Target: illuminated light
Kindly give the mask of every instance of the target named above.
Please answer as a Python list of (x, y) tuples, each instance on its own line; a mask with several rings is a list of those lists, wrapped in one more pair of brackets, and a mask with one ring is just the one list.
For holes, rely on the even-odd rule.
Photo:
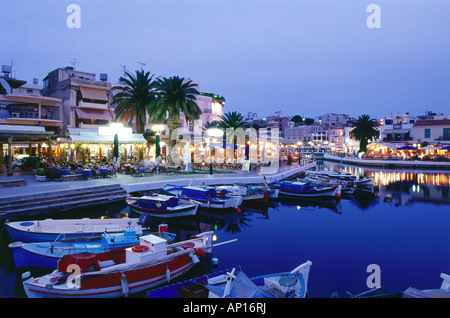
[(217, 236), (214, 234), (212, 237), (213, 242), (214, 241), (217, 241)]
[(297, 210), (300, 210), (301, 208), (301, 206), (297, 206)]

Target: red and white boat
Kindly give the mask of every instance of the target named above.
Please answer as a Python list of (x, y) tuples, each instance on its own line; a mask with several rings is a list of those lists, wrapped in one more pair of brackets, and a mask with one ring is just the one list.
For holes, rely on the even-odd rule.
[(132, 247), (117, 249), (102, 253), (82, 253), (66, 255), (58, 263), (58, 268), (50, 274), (37, 278), (29, 278), (23, 281), (24, 290), (29, 298), (53, 297), (58, 298), (90, 298), (123, 297), (160, 285), (185, 273), (189, 270), (198, 262), (200, 257), (212, 252), (212, 231), (193, 236), (190, 240), (169, 244), (166, 239), (151, 234), (140, 237), (140, 244)]

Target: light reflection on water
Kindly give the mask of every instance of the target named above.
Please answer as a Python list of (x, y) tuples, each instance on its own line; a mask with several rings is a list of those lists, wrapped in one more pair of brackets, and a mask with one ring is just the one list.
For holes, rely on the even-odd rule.
[(450, 204), (450, 172), (432, 171), (423, 172), (415, 170), (401, 171), (387, 170), (364, 168), (340, 164), (319, 162), (317, 168), (319, 170), (328, 170), (340, 172), (346, 172), (356, 176), (372, 178), (373, 180), (374, 191), (380, 195), (377, 196), (385, 195), (396, 196), (400, 193), (405, 195), (409, 194), (409, 199), (413, 201), (425, 201), (437, 203)]
[[(318, 169), (350, 172), (354, 175), (374, 178), (374, 192), (342, 198), (339, 202), (313, 199), (279, 199), (267, 207), (245, 207), (241, 213), (234, 212), (226, 213), (200, 210), (194, 218), (165, 220), (169, 225), (169, 230), (177, 234), (179, 240), (183, 240), (202, 231), (215, 230), (221, 242), (237, 238), (235, 243), (221, 246), (214, 250), (214, 256), (220, 260), (219, 269), (223, 270), (240, 264), (249, 276), (292, 269), (309, 258), (313, 263), (309, 285), (310, 297), (328, 297), (335, 290), (344, 298), (345, 291), (364, 292), (367, 275), (366, 266), (373, 263), (381, 266), (383, 282), (390, 291), (401, 291), (411, 286), (418, 288), (434, 288), (440, 285), (439, 273), (443, 272), (450, 273), (450, 245), (447, 238), (450, 219), (447, 206), (438, 206), (442, 203), (450, 203), (448, 196), (449, 174), (440, 172), (400, 171), (362, 168), (327, 162), (318, 164)], [(14, 268), (12, 254), (7, 247), (7, 233), (3, 233), (0, 251), (3, 262), (0, 272), (0, 297), (24, 297), (19, 279), (21, 271)], [(119, 217), (129, 212), (128, 206), (118, 204), (100, 208), (84, 209), (63, 214), (67, 218), (96, 217)], [(160, 221), (155, 219), (149, 223), (151, 229), (156, 229)], [(146, 297), (142, 294), (135, 297)]]

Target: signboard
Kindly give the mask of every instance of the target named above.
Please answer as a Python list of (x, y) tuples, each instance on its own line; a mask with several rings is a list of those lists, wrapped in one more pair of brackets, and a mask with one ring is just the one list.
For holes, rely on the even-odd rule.
[(250, 168), (250, 160), (244, 160), (243, 164), (242, 165), (242, 171), (246, 171), (249, 172)]

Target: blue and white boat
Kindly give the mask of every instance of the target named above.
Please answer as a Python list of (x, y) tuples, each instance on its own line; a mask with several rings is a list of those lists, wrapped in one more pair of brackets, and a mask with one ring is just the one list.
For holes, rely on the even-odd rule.
[(291, 271), (264, 275), (256, 277), (250, 278), (238, 267), (228, 271), (215, 273), (202, 276), (157, 289), (151, 290), (147, 292), (147, 298), (306, 298), (309, 273), (312, 262), (307, 261)]
[[(96, 237), (92, 237), (88, 239), (79, 239), (75, 238), (65, 239), (53, 242), (42, 242), (32, 243), (14, 242), (8, 245), (12, 249), (16, 268), (23, 267), (30, 267), (55, 269), (59, 260), (68, 254), (87, 253), (102, 253), (107, 251), (123, 249), (139, 244), (139, 237), (142, 235), (137, 235), (135, 229), (126, 229), (121, 233), (106, 233)], [(158, 233), (151, 233), (164, 238), (171, 242), (175, 240), (176, 235), (172, 233), (167, 233), (167, 226), (161, 223)]]
[(199, 205), (197, 202), (167, 195), (157, 194), (154, 194), (141, 197), (129, 197), (125, 200), (130, 207), (130, 209), (137, 213), (142, 214), (165, 218), (188, 216), (195, 215)]
[(139, 223), (139, 218), (127, 218), (97, 219), (84, 218), (80, 219), (51, 219), (27, 221), (18, 221), (5, 223), (7, 229), (11, 237), (12, 241), (31, 242), (52, 242), (64, 238), (83, 238), (95, 236), (99, 236), (104, 233), (118, 233), (122, 232), (126, 229), (134, 229), (137, 235), (142, 235), (144, 228)]
[(275, 189), (278, 189), (280, 194), (284, 195), (300, 197), (334, 197), (339, 198), (341, 194), (341, 188), (342, 186), (338, 184), (334, 185), (326, 185), (316, 182), (306, 180), (304, 181), (290, 181), (268, 182), (266, 180), (266, 185)]
[(164, 186), (164, 191), (169, 194), (180, 198), (189, 199), (198, 202), (202, 208), (221, 209), (238, 209), (242, 203), (244, 199), (240, 196), (232, 196), (228, 195), (226, 189), (221, 189), (211, 186), (181, 186), (173, 185), (167, 184), (169, 185)]

